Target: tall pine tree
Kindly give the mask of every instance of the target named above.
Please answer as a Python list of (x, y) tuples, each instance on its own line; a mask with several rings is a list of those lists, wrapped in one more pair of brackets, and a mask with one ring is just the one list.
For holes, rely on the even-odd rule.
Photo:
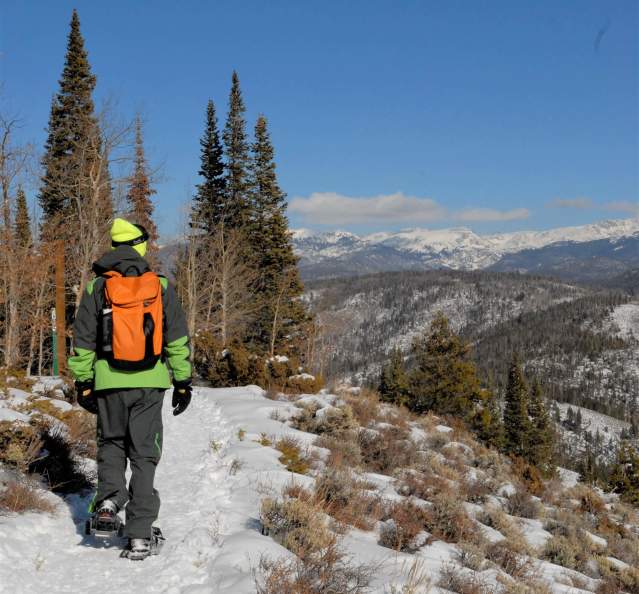
[(43, 162), (44, 174), (39, 196), (39, 200), (43, 215), (43, 230), (47, 230), (48, 224), (57, 222), (59, 217), (67, 215), (72, 210), (74, 198), (81, 198), (84, 191), (83, 184), (78, 182), (84, 175), (86, 157), (85, 153), (90, 138), (94, 135), (97, 124), (94, 113), (94, 105), (92, 95), (97, 80), (91, 71), (81, 32), (78, 14), (74, 9), (72, 16), (64, 69), (59, 84), (59, 89), (52, 102)]
[(158, 237), (157, 228), (153, 220), (154, 205), (150, 197), (157, 192), (150, 186), (149, 171), (144, 149), (141, 117), (137, 116), (135, 124), (135, 146), (134, 167), (127, 194), (127, 198), (129, 214), (135, 222), (145, 227), (149, 235), (147, 254), (152, 261), (157, 255), (157, 241)]
[(249, 185), (248, 177), (249, 169), (249, 143), (246, 136), (245, 109), (238, 76), (235, 70), (232, 75), (232, 83), (229, 100), (229, 110), (226, 124), (223, 135), (225, 149), (226, 163), (227, 205), (224, 213), (226, 227), (243, 228), (249, 223), (250, 215), (250, 209), (248, 193)]
[(518, 456), (525, 457), (528, 451), (530, 431), (530, 423), (528, 415), (529, 394), (518, 355), (514, 353), (509, 371), (505, 399), (504, 418), (505, 440), (505, 449), (507, 453)]
[(379, 393), (382, 400), (396, 404), (406, 404), (408, 397), (408, 377), (404, 365), (403, 354), (399, 348), (393, 348), (389, 361), (383, 366), (380, 379)]
[(191, 213), (190, 227), (198, 229), (209, 235), (213, 234), (218, 225), (225, 223), (225, 216), (227, 208), (227, 202), (225, 168), (223, 160), (223, 149), (220, 141), (215, 106), (211, 99), (207, 103), (205, 132), (200, 140), (200, 167), (199, 174), (203, 181), (198, 185)]
[(636, 506), (639, 506), (639, 453), (636, 448), (632, 446), (630, 442), (626, 441), (621, 443), (618, 449), (616, 461), (611, 472), (609, 483), (611, 489), (620, 495), (622, 499)]
[(528, 461), (538, 467), (543, 473), (547, 475), (552, 473), (553, 467), (552, 460), (554, 452), (555, 435), (552, 422), (546, 406), (544, 402), (540, 384), (536, 379), (532, 387), (528, 407), (528, 411), (530, 426), (527, 457)]
[(21, 250), (26, 250), (30, 248), (32, 244), (31, 223), (25, 194), (22, 187), (18, 187), (16, 199), (16, 209), (14, 225), (14, 232), (17, 245)]
[(481, 390), (476, 368), (470, 357), (470, 347), (453, 332), (446, 317), (440, 311), (433, 321), (428, 335), (416, 341), (413, 347), (415, 367), (410, 375), (410, 393), (408, 403), (409, 408), (419, 413), (432, 410), (441, 414), (451, 414), (469, 418), (474, 414), (474, 404), (481, 399)]
[(286, 197), (278, 183), (274, 158), (274, 150), (268, 130), (266, 117), (260, 116), (256, 122), (254, 142), (251, 146), (251, 157), (248, 181), (251, 214), (248, 224), (248, 232), (251, 246), (261, 278), (259, 298), (261, 302), (260, 313), (257, 318), (254, 335), (258, 343), (266, 345), (271, 354), (276, 350), (281, 350), (282, 340), (296, 331), (298, 326), (308, 318), (305, 307), (298, 300), (303, 290), (297, 267), (297, 258), (294, 253), (286, 213)]

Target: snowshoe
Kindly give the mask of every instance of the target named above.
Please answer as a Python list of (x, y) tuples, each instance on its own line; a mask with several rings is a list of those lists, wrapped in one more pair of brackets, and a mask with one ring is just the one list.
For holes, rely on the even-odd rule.
[(165, 541), (161, 531), (158, 527), (152, 527), (152, 537), (147, 539), (141, 538), (130, 538), (127, 546), (122, 552), (120, 557), (136, 561), (145, 559), (151, 555), (158, 555)]
[(121, 520), (117, 514), (118, 510), (117, 505), (108, 499), (102, 503), (98, 509), (85, 524), (85, 534), (95, 536), (99, 538), (110, 538), (122, 536), (123, 525)]

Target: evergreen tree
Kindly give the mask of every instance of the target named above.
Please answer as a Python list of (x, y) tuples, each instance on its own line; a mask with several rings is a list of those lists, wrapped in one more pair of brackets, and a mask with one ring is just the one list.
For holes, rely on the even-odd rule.
[(72, 208), (74, 197), (71, 193), (73, 188), (80, 198), (84, 189), (76, 183), (82, 175), (82, 159), (78, 154), (85, 149), (89, 138), (94, 132), (97, 125), (94, 114), (94, 106), (92, 95), (96, 82), (96, 77), (92, 74), (80, 29), (80, 24), (77, 12), (73, 10), (64, 69), (59, 83), (60, 87), (52, 102), (43, 162), (44, 173), (39, 199), (42, 210), (44, 227), (55, 218), (66, 214)]
[(25, 194), (21, 186), (17, 191), (15, 220), (14, 225), (14, 232), (18, 247), (22, 249), (26, 249), (30, 248), (32, 244), (31, 223)]
[(200, 229), (209, 235), (213, 234), (216, 227), (224, 223), (227, 209), (226, 182), (225, 171), (223, 159), (223, 150), (218, 132), (216, 111), (213, 101), (209, 100), (207, 105), (205, 130), (200, 142), (200, 167), (199, 174), (203, 181), (198, 185), (191, 214), (190, 226), (195, 229)]
[(529, 462), (537, 467), (546, 474), (550, 474), (553, 468), (552, 462), (555, 439), (555, 435), (550, 416), (543, 400), (543, 396), (539, 382), (535, 380), (530, 395), (528, 406), (528, 412), (530, 427), (526, 457)]
[(481, 396), (479, 381), (474, 363), (470, 359), (470, 347), (450, 330), (448, 319), (440, 312), (433, 321), (428, 335), (415, 341), (413, 348), (415, 367), (410, 375), (410, 390), (408, 405), (413, 411), (420, 413), (432, 410), (441, 414), (452, 414), (468, 418), (474, 416), (474, 403), (480, 400)]
[(621, 443), (618, 449), (616, 461), (611, 473), (609, 483), (612, 490), (620, 495), (623, 500), (634, 505), (639, 505), (639, 454), (636, 449), (627, 441)]
[[(308, 319), (305, 307), (298, 300), (303, 290), (297, 267), (298, 259), (294, 253), (286, 213), (286, 196), (279, 186), (277, 179), (274, 152), (265, 117), (260, 115), (255, 126), (255, 137), (251, 149), (251, 157), (248, 181), (250, 190), (250, 207), (251, 217), (248, 223), (249, 240), (261, 278), (259, 298), (261, 302), (260, 312), (257, 318), (253, 335), (259, 344), (271, 344), (269, 350), (280, 344), (282, 337), (290, 335), (299, 325)], [(274, 335), (273, 324), (276, 315), (286, 321)], [(279, 302), (280, 312), (275, 310)]]
[(505, 440), (505, 449), (507, 453), (523, 457), (527, 455), (530, 432), (530, 423), (528, 415), (528, 388), (525, 381), (518, 356), (514, 354), (509, 371), (505, 399), (504, 418)]
[(127, 200), (130, 214), (135, 222), (145, 227), (149, 235), (148, 250), (149, 259), (153, 259), (157, 254), (157, 241), (158, 237), (157, 228), (153, 220), (154, 205), (151, 199), (152, 195), (156, 193), (150, 184), (149, 173), (144, 149), (141, 118), (137, 116), (135, 124), (135, 151), (134, 168), (127, 194)]
[(225, 147), (226, 167), (227, 206), (225, 212), (225, 225), (235, 228), (242, 228), (248, 224), (250, 216), (248, 196), (249, 145), (246, 135), (244, 115), (246, 111), (237, 74), (234, 70), (232, 77), (232, 85), (229, 100), (229, 111), (223, 137)]
[(400, 405), (406, 404), (408, 395), (408, 379), (404, 365), (403, 355), (399, 348), (394, 348), (391, 352), (390, 358), (388, 362), (382, 369), (380, 380), (379, 391), (381, 399), (385, 401)]
[(504, 446), (505, 435), (498, 402), (493, 392), (488, 390), (482, 390), (482, 406), (476, 412), (471, 424), (472, 427), (480, 441), (491, 447), (501, 450)]

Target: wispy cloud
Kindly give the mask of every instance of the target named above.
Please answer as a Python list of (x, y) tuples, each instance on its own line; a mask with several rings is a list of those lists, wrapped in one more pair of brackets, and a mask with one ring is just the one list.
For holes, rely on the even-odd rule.
[(471, 209), (466, 209), (453, 214), (452, 217), (456, 220), (464, 222), (501, 222), (528, 219), (531, 214), (529, 210), (524, 208), (520, 208), (504, 211), (485, 208), (475, 208)]
[(442, 220), (446, 218), (446, 210), (432, 199), (407, 196), (402, 193), (357, 198), (345, 196), (335, 193), (313, 193), (307, 198), (296, 197), (290, 202), (289, 210), (300, 215), (310, 222), (324, 225), (386, 222), (403, 223), (411, 222), (422, 223), (428, 223)]
[(618, 212), (627, 213), (632, 216), (639, 217), (639, 202), (623, 201), (615, 201), (604, 204), (604, 209), (613, 212)]
[(296, 197), (290, 202), (289, 211), (301, 216), (309, 223), (328, 225), (366, 224), (375, 223), (421, 224), (445, 221), (480, 222), (521, 220), (529, 217), (530, 213), (527, 209), (521, 208), (504, 211), (486, 208), (472, 208), (451, 212), (431, 198), (408, 196), (400, 192), (392, 194), (369, 197), (351, 197), (333, 193), (313, 193), (308, 198)]
[(579, 197), (575, 198), (568, 198), (570, 199), (557, 198), (548, 203), (547, 206), (551, 208), (565, 208), (578, 209), (583, 210), (592, 208), (594, 204), (592, 199), (585, 197)]

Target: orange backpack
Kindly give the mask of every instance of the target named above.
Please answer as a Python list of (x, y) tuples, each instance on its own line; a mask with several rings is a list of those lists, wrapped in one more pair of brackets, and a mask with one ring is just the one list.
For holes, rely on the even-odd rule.
[(153, 272), (146, 272), (140, 276), (126, 277), (116, 271), (109, 271), (102, 276), (106, 277), (104, 287), (104, 308), (102, 312), (102, 332), (101, 343), (103, 356), (108, 359), (111, 366), (117, 369), (128, 371), (139, 371), (152, 368), (161, 357), (163, 342), (162, 328), (163, 322), (162, 289), (159, 277)]

